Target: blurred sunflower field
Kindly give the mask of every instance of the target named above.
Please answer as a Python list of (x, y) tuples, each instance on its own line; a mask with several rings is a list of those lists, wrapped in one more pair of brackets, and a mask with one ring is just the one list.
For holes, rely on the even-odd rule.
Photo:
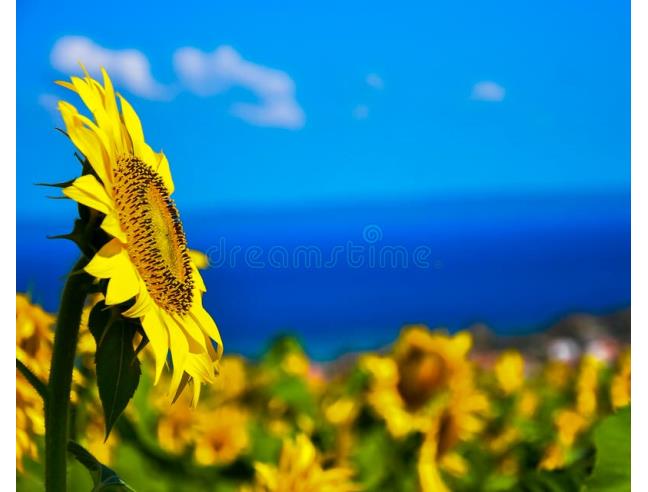
[[(71, 433), (80, 449), (69, 449), (79, 460), (98, 464), (94, 478), (118, 475), (127, 485), (97, 486), (80, 463), (70, 460), (69, 481), (72, 490), (211, 491), (500, 491), (630, 490), (630, 349), (623, 347), (607, 360), (589, 352), (570, 362), (554, 359), (538, 360), (513, 349), (498, 350), (494, 357), (477, 357), (471, 332), (450, 333), (421, 326), (405, 326), (392, 345), (376, 352), (349, 354), (327, 363), (311, 361), (299, 341), (291, 336), (277, 337), (257, 359), (225, 353), (214, 384), (205, 386), (197, 406), (192, 408), (190, 392), (183, 392), (172, 405), (166, 392), (169, 384), (154, 385), (155, 359), (144, 350), (140, 386), (107, 439), (95, 375), (95, 340), (87, 327), (90, 310), (100, 299), (96, 295), (85, 309), (73, 377)], [(25, 379), (24, 371), (16, 371), (17, 434), (17, 486), (20, 491), (43, 490), (43, 402), (36, 388)], [(46, 380), (52, 349), (54, 316), (31, 302), (28, 295), (16, 294), (18, 364), (24, 364), (37, 379)]]

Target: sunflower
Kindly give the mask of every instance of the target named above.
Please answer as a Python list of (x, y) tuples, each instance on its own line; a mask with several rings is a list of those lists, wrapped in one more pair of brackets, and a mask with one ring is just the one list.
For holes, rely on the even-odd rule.
[(500, 355), (494, 367), (495, 375), (499, 386), (505, 395), (511, 395), (520, 389), (524, 383), (524, 377), (525, 361), (521, 354), (515, 350), (508, 350)]
[(250, 444), (250, 437), (247, 429), (249, 418), (248, 412), (237, 405), (228, 404), (216, 408), (208, 412), (201, 413), (197, 418), (194, 456), (197, 463), (204, 466), (223, 465), (231, 463), (237, 459)]
[(361, 361), (361, 365), (370, 376), (370, 385), (367, 397), (368, 402), (375, 412), (385, 420), (388, 429), (393, 436), (399, 438), (415, 431), (427, 432), (432, 418), (438, 410), (438, 403), (452, 395), (472, 395), (474, 386), (473, 369), (467, 357), (472, 343), (471, 336), (465, 331), (452, 336), (440, 332), (430, 332), (427, 328), (420, 326), (413, 326), (404, 329), (395, 345), (392, 356), (367, 355)]
[(167, 158), (162, 152), (154, 152), (146, 142), (140, 121), (131, 105), (120, 95), (116, 95), (107, 73), (102, 68), (103, 86), (87, 74), (84, 78), (72, 77), (70, 82), (59, 80), (58, 84), (78, 94), (94, 118), (85, 117), (70, 103), (61, 100), (58, 105), (69, 138), (90, 164), (92, 171), (79, 177), (62, 191), (66, 196), (102, 214), (101, 227), (110, 238), (90, 260), (84, 270), (98, 279), (107, 279), (105, 302), (109, 307), (132, 301), (132, 305), (122, 313), (125, 317), (139, 319), (155, 356), (155, 383), (159, 380), (170, 351), (173, 370), (170, 392), (174, 395), (192, 380), (194, 391), (193, 403), (197, 403), (202, 382), (213, 382), (217, 363), (224, 349), (217, 326), (202, 305), (202, 296), (206, 288), (190, 253), (177, 209), (171, 197), (174, 187)]
[(576, 410), (584, 417), (590, 420), (594, 418), (597, 410), (598, 388), (599, 373), (602, 367), (602, 362), (592, 355), (586, 354), (581, 361), (576, 382)]
[(631, 390), (631, 356), (630, 349), (626, 349), (619, 357), (617, 364), (617, 370), (611, 381), (610, 388), (610, 397), (612, 405), (615, 410), (630, 404)]
[(338, 467), (322, 468), (322, 459), (316, 448), (307, 436), (300, 433), (294, 440), (284, 440), (278, 466), (262, 463), (255, 463), (256, 475), (253, 489), (243, 487), (240, 491), (271, 492), (349, 492), (359, 490), (359, 486), (351, 481), (352, 470), (345, 467)]
[(16, 294), (16, 342), (17, 358), (28, 367), (35, 374), (42, 379), (47, 379), (53, 343), (53, 327), (55, 320), (54, 316), (43, 310), (40, 306), (33, 304), (25, 294)]
[[(39, 306), (32, 303), (27, 295), (21, 294), (16, 294), (16, 357), (35, 375), (42, 380), (47, 379), (52, 349), (54, 317)], [(38, 457), (38, 448), (34, 438), (44, 435), (44, 426), (43, 403), (42, 398), (31, 385), (22, 373), (16, 370), (16, 466), (19, 471), (23, 472), (23, 460), (26, 456), (35, 461)]]
[(42, 398), (21, 373), (16, 370), (16, 467), (20, 472), (24, 472), (23, 461), (24, 457), (28, 457), (35, 461), (38, 457), (38, 448), (34, 437), (44, 435), (45, 430), (44, 426), (43, 403)]

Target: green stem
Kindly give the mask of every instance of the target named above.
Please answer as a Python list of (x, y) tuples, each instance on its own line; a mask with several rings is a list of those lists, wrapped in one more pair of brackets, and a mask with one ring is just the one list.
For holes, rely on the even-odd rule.
[(75, 355), (81, 317), (91, 277), (82, 270), (88, 261), (83, 257), (77, 261), (68, 277), (63, 292), (56, 327), (45, 411), (46, 436), (45, 463), (45, 483), (47, 492), (66, 492), (66, 473), (70, 394)]

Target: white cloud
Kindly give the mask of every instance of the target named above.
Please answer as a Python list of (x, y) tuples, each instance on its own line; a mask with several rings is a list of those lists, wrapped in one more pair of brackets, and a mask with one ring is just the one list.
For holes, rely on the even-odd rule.
[(354, 118), (359, 120), (366, 119), (369, 115), (369, 110), (368, 106), (360, 104), (361, 105), (358, 105), (354, 108), (352, 113)]
[(220, 93), (234, 86), (246, 88), (255, 94), (259, 100), (259, 104), (239, 103), (232, 105), (232, 114), (254, 125), (297, 129), (304, 126), (305, 116), (295, 97), (295, 84), (288, 74), (282, 71), (253, 63), (242, 58), (236, 50), (229, 46), (222, 46), (209, 54), (192, 47), (179, 48), (174, 54), (174, 67), (184, 85), (198, 95), (207, 96)]
[(169, 90), (154, 79), (151, 73), (150, 64), (144, 53), (134, 49), (110, 50), (98, 45), (88, 38), (80, 36), (66, 36), (59, 39), (55, 44), (50, 54), (50, 60), (53, 67), (67, 74), (78, 73), (82, 72), (78, 63), (83, 63), (89, 73), (95, 77), (99, 77), (101, 67), (105, 68), (115, 83), (128, 89), (134, 94), (151, 99), (163, 99), (169, 96)]
[(45, 93), (39, 95), (38, 100), (38, 104), (49, 113), (52, 120), (56, 125), (61, 121), (57, 106), (59, 98), (54, 95)]
[(377, 74), (375, 73), (371, 73), (366, 76), (366, 83), (373, 88), (378, 90), (382, 90), (384, 87), (384, 83), (383, 79)]
[(505, 97), (505, 88), (495, 82), (489, 81), (482, 81), (477, 83), (473, 86), (471, 98), (475, 100), (493, 102), (501, 102)]

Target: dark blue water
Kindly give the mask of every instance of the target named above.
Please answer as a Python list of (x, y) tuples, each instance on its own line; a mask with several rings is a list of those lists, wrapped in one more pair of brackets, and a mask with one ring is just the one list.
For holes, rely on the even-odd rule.
[[(356, 204), (352, 206), (202, 212), (183, 216), (191, 247), (208, 251), (215, 266), (204, 274), (209, 289), (203, 301), (218, 322), (227, 350), (257, 354), (277, 331), (298, 333), (314, 358), (330, 358), (345, 350), (376, 348), (394, 339), (403, 323), (423, 323), (455, 330), (475, 322), (484, 322), (500, 333), (519, 333), (542, 329), (561, 316), (576, 311), (604, 313), (630, 305), (630, 231), (629, 198), (625, 195), (490, 197), (407, 203)], [(17, 290), (30, 292), (50, 310), (56, 310), (63, 276), (77, 255), (73, 243), (45, 239), (46, 235), (65, 231), (64, 223), (18, 221)]]

